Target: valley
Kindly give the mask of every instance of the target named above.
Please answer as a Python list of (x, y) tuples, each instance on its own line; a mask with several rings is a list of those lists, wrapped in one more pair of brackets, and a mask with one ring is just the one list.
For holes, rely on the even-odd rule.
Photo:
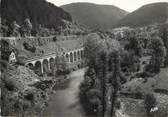
[(145, 4), (139, 8), (132, 12), (128, 12), (114, 5), (105, 5), (83, 2), (74, 3), (57, 6), (53, 2), (51, 3), (46, 0), (18, 0), (1, 0), (1, 21), (0, 36), (1, 56), (0, 60), (1, 68), (1, 80), (0, 84), (1, 88), (1, 99), (0, 103), (2, 116), (23, 117), (30, 117), (34, 116), (41, 117), (167, 117), (168, 115), (168, 39), (168, 33), (167, 12), (168, 3), (163, 1), (150, 4)]

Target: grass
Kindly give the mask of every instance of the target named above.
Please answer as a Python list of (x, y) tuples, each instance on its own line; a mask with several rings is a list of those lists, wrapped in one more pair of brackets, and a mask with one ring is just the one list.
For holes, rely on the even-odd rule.
[[(147, 117), (144, 105), (144, 101), (143, 100), (128, 98), (121, 98), (121, 101), (124, 105), (123, 109), (124, 113), (130, 117)], [(155, 113), (156, 116), (154, 117), (167, 117), (168, 115), (168, 103), (167, 99), (168, 101), (168, 96), (166, 95), (155, 94), (157, 100), (157, 104), (156, 106), (158, 107), (158, 111), (156, 112)]]
[[(133, 79), (122, 86), (122, 90), (120, 91), (131, 93), (135, 93), (139, 91), (144, 92), (145, 94), (145, 92), (153, 90), (156, 91), (156, 89), (160, 89), (155, 93), (154, 93), (157, 99), (157, 106), (159, 109), (155, 114), (156, 116), (154, 117), (168, 117), (168, 93), (166, 93), (164, 92), (166, 91), (168, 92), (168, 68), (162, 68), (160, 73), (154, 76), (155, 77), (148, 78), (147, 82), (144, 82), (144, 79), (137, 78)], [(125, 97), (121, 98), (122, 103), (123, 101), (124, 107), (124, 112), (130, 117), (147, 117), (146, 112), (144, 107), (144, 103), (142, 99), (134, 99), (130, 97)]]
[(156, 84), (157, 83), (154, 87), (154, 89), (163, 89), (168, 91), (168, 68), (164, 68), (166, 69), (161, 69), (161, 72), (153, 78), (157, 79), (156, 80)]

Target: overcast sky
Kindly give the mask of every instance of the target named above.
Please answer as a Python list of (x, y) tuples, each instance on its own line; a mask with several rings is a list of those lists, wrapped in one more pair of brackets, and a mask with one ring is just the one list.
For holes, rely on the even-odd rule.
[(143, 5), (151, 3), (160, 2), (168, 2), (168, 0), (46, 0), (48, 1), (55, 4), (57, 6), (59, 6), (75, 2), (87, 2), (99, 4), (112, 5), (116, 6), (120, 8), (130, 12), (135, 10)]

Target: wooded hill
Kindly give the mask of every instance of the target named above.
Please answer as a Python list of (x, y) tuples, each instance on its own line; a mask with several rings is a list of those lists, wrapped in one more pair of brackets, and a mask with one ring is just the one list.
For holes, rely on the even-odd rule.
[(116, 26), (116, 27), (127, 26), (135, 27), (139, 26), (143, 26), (152, 24), (157, 23), (166, 23), (164, 22), (168, 21), (168, 3), (164, 2), (166, 3), (156, 3), (145, 5), (140, 8), (129, 14), (118, 22)]
[(62, 24), (62, 19), (70, 21), (72, 21), (72, 19), (70, 15), (61, 8), (58, 7), (50, 3), (45, 0), (1, 0), (1, 6), (0, 10), (1, 12), (1, 16), (2, 20), (5, 19), (10, 22), (13, 22), (14, 20), (18, 21), (16, 22), (21, 25), (26, 18), (30, 18), (30, 20), (35, 28), (40, 24), (45, 27), (52, 28), (57, 28), (58, 25)]
[(116, 22), (124, 17), (128, 12), (124, 11), (125, 10), (120, 9), (117, 7), (110, 5), (100, 5), (89, 3), (71, 3), (73, 4), (69, 4), (62, 6), (61, 6), (64, 10), (70, 13), (74, 21), (75, 21), (91, 29), (96, 29), (98, 28), (103, 29), (107, 29), (113, 27), (114, 24), (116, 24)]

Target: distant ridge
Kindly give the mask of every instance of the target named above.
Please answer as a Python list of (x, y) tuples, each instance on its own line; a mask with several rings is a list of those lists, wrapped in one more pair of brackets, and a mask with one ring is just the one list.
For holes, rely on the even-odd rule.
[(145, 5), (133, 12), (129, 14), (118, 22), (116, 26), (117, 27), (124, 26), (128, 26), (135, 27), (149, 25), (155, 23), (164, 23), (168, 22), (168, 2), (159, 2), (161, 3), (156, 3)]
[(61, 6), (64, 10), (70, 13), (74, 21), (76, 21), (85, 26), (86, 26), (91, 29), (96, 29), (98, 28), (105, 29), (113, 27), (113, 26), (116, 22), (124, 17), (129, 12), (123, 11), (125, 10), (120, 9), (117, 7), (110, 5), (99, 5), (91, 3), (83, 3), (79, 2), (81, 3), (73, 3)]

